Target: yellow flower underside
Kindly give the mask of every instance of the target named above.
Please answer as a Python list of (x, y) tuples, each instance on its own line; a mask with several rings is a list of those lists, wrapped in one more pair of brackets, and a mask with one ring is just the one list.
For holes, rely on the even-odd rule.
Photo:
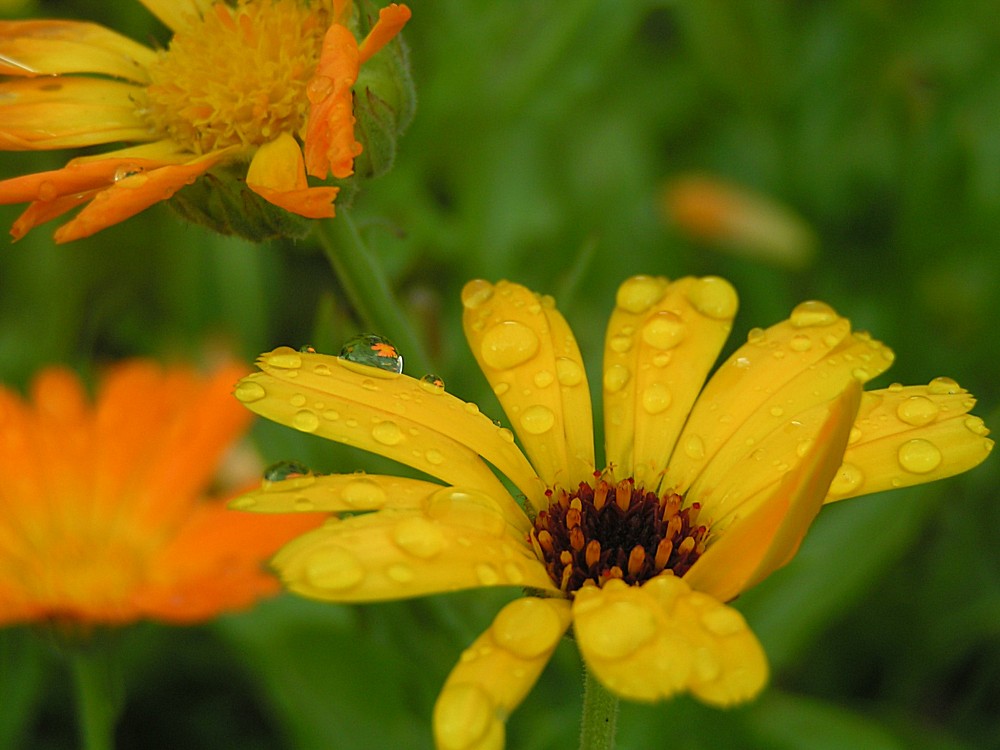
[[(822, 503), (949, 476), (981, 463), (992, 447), (982, 420), (968, 414), (975, 401), (950, 379), (863, 393), (860, 386), (892, 364), (892, 352), (820, 302), (803, 303), (781, 324), (751, 331), (747, 341), (705, 382), (737, 312), (737, 293), (722, 279), (634, 277), (620, 287), (607, 332), (603, 378), (607, 464), (614, 475), (656, 492), (676, 492), (700, 507), (698, 522), (708, 527), (707, 549), (681, 579), (665, 572), (634, 587), (614, 578), (567, 595), (548, 577), (542, 547), (527, 533), (532, 518), (562, 491), (594, 480), (595, 455), (586, 375), (574, 336), (550, 299), (508, 282), (471, 281), (462, 293), (465, 333), (528, 458), (516, 447), (510, 433), (438, 386), (324, 355), (282, 348), (261, 356), (260, 372), (242, 380), (234, 394), (252, 410), (281, 423), (399, 460), (445, 483), (364, 474), (293, 478), (264, 486), (233, 506), (272, 514), (315, 509), (349, 514), (290, 543), (273, 561), (288, 586), (308, 596), (335, 601), (374, 601), (484, 586), (519, 586), (551, 598), (520, 598), (506, 607), (454, 669), (434, 710), (437, 746), (451, 750), (503, 747), (505, 718), (529, 690), (562, 633), (572, 624), (583, 658), (605, 686), (633, 700), (656, 701), (687, 690), (708, 703), (726, 705), (750, 699), (768, 678), (765, 655), (740, 615), (724, 604), (790, 560)], [(523, 496), (523, 510), (486, 464), (504, 474)]]

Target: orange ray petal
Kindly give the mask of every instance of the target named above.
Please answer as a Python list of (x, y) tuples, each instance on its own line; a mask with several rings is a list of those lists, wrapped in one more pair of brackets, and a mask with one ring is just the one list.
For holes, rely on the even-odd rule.
[(54, 234), (56, 242), (62, 243), (85, 237), (128, 218), (156, 203), (168, 199), (185, 185), (190, 184), (226, 156), (229, 151), (220, 151), (209, 154), (187, 164), (169, 165), (146, 172), (130, 175), (119, 180), (96, 196), (73, 220), (59, 228)]
[(397, 35), (413, 15), (407, 6), (394, 3), (380, 10), (378, 20), (361, 43), (359, 50), (359, 61), (362, 65)]
[[(747, 516), (735, 519), (725, 529), (711, 528), (709, 534), (709, 547), (685, 575), (684, 580), (694, 589), (708, 593), (721, 601), (729, 601), (783, 565), (793, 556), (809, 526), (822, 506), (827, 491), (841, 461), (860, 400), (860, 384), (853, 380), (839, 397), (830, 404), (829, 416), (813, 439), (810, 449), (782, 480)], [(713, 544), (712, 533), (720, 534)]]
[(353, 160), (361, 151), (361, 144), (354, 139), (353, 88), (360, 66), (357, 41), (347, 28), (335, 23), (326, 31), (316, 72), (308, 85), (307, 94), (311, 105), (306, 127), (304, 156), (308, 174), (324, 180), (330, 172), (337, 178), (344, 178), (353, 174)]

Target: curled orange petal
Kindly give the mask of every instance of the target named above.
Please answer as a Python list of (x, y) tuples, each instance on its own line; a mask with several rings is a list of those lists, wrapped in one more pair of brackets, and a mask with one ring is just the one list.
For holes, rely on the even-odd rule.
[(311, 105), (306, 127), (304, 155), (307, 173), (324, 180), (331, 171), (335, 178), (349, 177), (353, 172), (353, 160), (361, 151), (361, 145), (354, 137), (353, 93), (351, 88), (356, 81), (360, 65), (358, 44), (349, 30), (339, 24), (332, 24), (326, 33), (316, 73), (308, 85), (307, 92)]

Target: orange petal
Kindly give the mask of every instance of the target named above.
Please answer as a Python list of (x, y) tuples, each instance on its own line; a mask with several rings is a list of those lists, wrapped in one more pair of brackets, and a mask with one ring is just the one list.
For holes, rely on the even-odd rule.
[(212, 0), (139, 0), (146, 8), (172, 30), (176, 31), (201, 17), (212, 5)]
[(34, 227), (56, 218), (89, 201), (99, 193), (100, 189), (96, 189), (62, 196), (50, 201), (34, 201), (18, 217), (12, 224), (10, 233), (14, 241), (20, 240)]
[[(797, 465), (787, 473), (775, 490), (761, 500), (747, 516), (732, 520), (727, 529), (710, 528), (708, 549), (684, 576), (684, 580), (694, 589), (708, 593), (721, 601), (729, 601), (791, 559), (815, 516), (821, 508), (831, 482), (841, 462), (860, 399), (860, 384), (853, 380), (840, 397), (831, 402), (829, 416), (813, 439), (811, 448)], [(713, 534), (719, 534), (713, 543)]]
[(405, 5), (399, 5), (394, 3), (380, 10), (378, 20), (361, 43), (359, 50), (359, 61), (362, 65), (397, 35), (412, 16), (410, 9)]
[(59, 20), (30, 20), (26, 21), (0, 21), (0, 75), (29, 76), (71, 73), (97, 73), (142, 83), (148, 82), (147, 68), (157, 58), (154, 51), (102, 26), (93, 23)]
[(114, 183), (116, 179), (132, 174), (151, 170), (165, 165), (165, 161), (131, 158), (104, 158), (85, 162), (72, 161), (61, 169), (25, 175), (0, 182), (0, 204), (7, 204), (38, 200), (43, 202), (97, 188), (105, 187)]
[(336, 187), (323, 187), (309, 188), (307, 180), (302, 152), (293, 136), (283, 132), (277, 138), (259, 147), (250, 164), (246, 179), (246, 185), (266, 200), (288, 211), (310, 218), (332, 218), (335, 214), (333, 201), (340, 189)]
[(360, 65), (357, 41), (348, 29), (334, 22), (326, 33), (316, 71), (307, 88), (307, 93), (311, 106), (306, 126), (305, 147), (305, 161), (308, 174), (325, 180), (330, 172), (337, 178), (344, 178), (353, 174), (353, 160), (361, 151), (361, 144), (354, 139), (353, 93), (352, 87), (356, 81)]
[(55, 234), (56, 242), (63, 243), (89, 236), (100, 230), (129, 218), (156, 203), (168, 199), (185, 185), (190, 184), (226, 156), (228, 151), (220, 151), (209, 154), (187, 164), (169, 165), (147, 172), (132, 174), (119, 180), (96, 196), (73, 220), (59, 228)]

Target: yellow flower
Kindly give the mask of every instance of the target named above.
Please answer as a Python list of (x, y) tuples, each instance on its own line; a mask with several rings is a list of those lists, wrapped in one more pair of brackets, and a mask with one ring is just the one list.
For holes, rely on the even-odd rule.
[(347, 27), (353, 7), (349, 0), (240, 0), (235, 6), (208, 0), (141, 0), (175, 33), (167, 50), (158, 52), (93, 23), (51, 20), (0, 22), (0, 74), (9, 77), (0, 82), (0, 150), (36, 150), (74, 148), (121, 142), (140, 144), (72, 160), (62, 169), (0, 181), (0, 204), (31, 202), (11, 230), (17, 240), (33, 227), (87, 203), (77, 216), (54, 233), (59, 243), (81, 238), (126, 219), (177, 192), (215, 166), (247, 163), (246, 186), (270, 203), (307, 218), (332, 217), (336, 186), (309, 187), (306, 173), (320, 179), (349, 177), (362, 146), (354, 139), (353, 89), (360, 67), (400, 30), (411, 15), (407, 6), (393, 4), (385, 9), (360, 45)]
[(230, 399), (231, 384), (247, 370), (242, 366), (226, 366), (210, 377), (201, 377), (186, 367), (164, 370), (150, 361), (134, 360), (115, 365), (103, 379), (94, 405), (90, 405), (78, 378), (63, 368), (47, 368), (33, 380), (31, 403), (0, 387), (0, 568), (0, 625), (48, 621), (83, 631), (94, 625), (119, 625), (145, 618), (178, 624), (208, 619), (228, 610), (242, 608), (279, 589), (278, 581), (261, 570), (261, 563), (291, 538), (318, 525), (317, 517), (266, 519), (231, 513), (224, 499), (203, 499), (224, 453), (249, 426), (249, 414)]
[(596, 464), (590, 397), (580, 352), (570, 329), (551, 299), (511, 283), (470, 282), (463, 291), (464, 325), (469, 344), (525, 449), (521, 453), (511, 433), (444, 389), (433, 377), (418, 380), (344, 359), (282, 348), (261, 356), (258, 372), (242, 380), (234, 392), (250, 409), (275, 421), (396, 459), (444, 482), (358, 474), (302, 477), (255, 491), (234, 502), (233, 507), (273, 513), (312, 509), (347, 515), (290, 543), (272, 560), (288, 587), (303, 596), (338, 602), (376, 601), (487, 586), (520, 586), (527, 594), (503, 608), (490, 628), (466, 651), (445, 684), (434, 713), (435, 736), (440, 749), (495, 748), (503, 744), (504, 720), (528, 692), (571, 623), (584, 661), (605, 686), (625, 698), (652, 702), (686, 690), (705, 702), (722, 706), (751, 699), (768, 678), (765, 655), (740, 614), (725, 604), (790, 560), (822, 503), (949, 476), (980, 463), (993, 445), (981, 420), (967, 414), (974, 400), (950, 379), (861, 393), (861, 383), (881, 374), (893, 360), (892, 352), (820, 302), (803, 302), (784, 323), (754, 331), (703, 387), (738, 309), (736, 291), (723, 279), (634, 277), (621, 285), (607, 331), (603, 376), (605, 461)]

